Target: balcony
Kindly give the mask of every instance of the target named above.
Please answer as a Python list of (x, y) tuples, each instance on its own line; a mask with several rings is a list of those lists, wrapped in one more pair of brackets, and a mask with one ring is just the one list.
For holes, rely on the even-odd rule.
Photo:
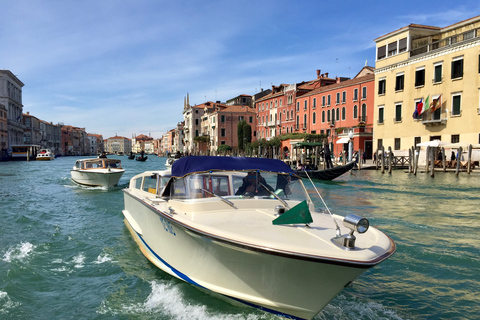
[(447, 121), (447, 118), (442, 118), (440, 119), (434, 119), (422, 120), (422, 124), (428, 126), (445, 125)]
[(431, 42), (424, 46), (416, 48), (410, 51), (410, 57), (412, 57), (439, 49), (445, 48), (451, 46), (457, 45), (472, 39), (480, 37), (480, 28), (472, 30), (456, 35), (451, 36), (443, 39)]

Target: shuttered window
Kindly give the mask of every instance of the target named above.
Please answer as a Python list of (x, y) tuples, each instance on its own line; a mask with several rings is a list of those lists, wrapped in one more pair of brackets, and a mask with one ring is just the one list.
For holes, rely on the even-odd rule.
[(378, 60), (382, 59), (386, 57), (386, 47), (385, 45), (383, 46), (378, 48), (377, 58)]

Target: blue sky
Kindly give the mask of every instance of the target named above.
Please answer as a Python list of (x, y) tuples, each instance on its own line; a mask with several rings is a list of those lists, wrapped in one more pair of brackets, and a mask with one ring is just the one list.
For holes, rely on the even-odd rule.
[(394, 2), (342, 1), (261, 1), (224, 1), (80, 0), (20, 0), (10, 1), (0, 0), (2, 16), (0, 20), (0, 69), (11, 70), (23, 83), (23, 110), (43, 120), (86, 128), (86, 132), (102, 134), (104, 138), (119, 135), (131, 138), (133, 134), (146, 134), (158, 138), (182, 120), (184, 98), (188, 92), (191, 104), (200, 104), (206, 101), (225, 101), (241, 94), (254, 94), (262, 88), (269, 89), (273, 85), (311, 80), (315, 78), (317, 68), (331, 76), (353, 77), (364, 65), (375, 66), (375, 38), (412, 23), (444, 27), (480, 14), (480, 1), (451, 2), (442, 0), (433, 2), (411, 1)]

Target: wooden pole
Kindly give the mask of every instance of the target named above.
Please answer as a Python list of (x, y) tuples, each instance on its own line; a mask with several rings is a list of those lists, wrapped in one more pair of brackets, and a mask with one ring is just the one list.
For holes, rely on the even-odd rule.
[(420, 149), (417, 151), (414, 147), (414, 175), (418, 174), (417, 173), (418, 165), (418, 160), (420, 153)]
[(428, 146), (427, 145), (426, 152), (426, 157), (425, 172), (428, 172), (429, 170), (429, 165), (430, 153), (430, 149), (432, 149)]
[(456, 167), (456, 175), (457, 177), (459, 173), (460, 163), (462, 155), (462, 147), (459, 147), (458, 152), (457, 162)]
[(434, 170), (435, 164), (434, 166), (435, 158), (435, 152), (436, 148), (430, 148), (430, 153), (429, 157), (431, 160), (431, 164), (430, 175), (433, 179), (434, 175)]
[(389, 150), (388, 163), (388, 173), (391, 174), (392, 170), (392, 166), (393, 156), (391, 147), (389, 145), (388, 150)]
[(378, 170), (379, 166), (379, 150), (377, 149), (375, 153), (376, 157), (375, 166), (376, 166), (376, 170)]
[(382, 175), (385, 171), (385, 153), (384, 146), (382, 146), (381, 149), (382, 153), (381, 158), (381, 169)]
[(441, 149), (442, 155), (442, 161), (443, 171), (446, 172), (446, 161), (445, 148), (442, 147)]
[(472, 150), (472, 146), (471, 143), (468, 147), (467, 168), (467, 173), (470, 174), (471, 170), (471, 160)]
[(410, 173), (412, 173), (413, 169), (412, 161), (413, 147), (409, 149), (409, 159), (408, 166), (409, 164), (408, 171)]

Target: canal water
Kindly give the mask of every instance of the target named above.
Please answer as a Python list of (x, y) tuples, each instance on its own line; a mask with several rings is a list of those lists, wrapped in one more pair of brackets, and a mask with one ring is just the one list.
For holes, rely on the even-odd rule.
[[(62, 157), (50, 162), (0, 162), (0, 319), (236, 319), (261, 320), (278, 318), (255, 309), (231, 305), (174, 278), (157, 269), (142, 255), (123, 223), (123, 190), (131, 177), (146, 170), (164, 168), (165, 159), (152, 156), (145, 162), (130, 160), (125, 156), (120, 158), (126, 171), (118, 187), (107, 189), (78, 186), (70, 180), (70, 171), (77, 157)], [(412, 175), (398, 170), (389, 175), (371, 169), (344, 175), (333, 182), (315, 182), (331, 211), (343, 215), (351, 213), (364, 216), (396, 241), (398, 250), (391, 258), (363, 274), (350, 286), (345, 288), (315, 319), (478, 319), (480, 314), (480, 175), (461, 173), (458, 177), (453, 173), (437, 173), (433, 179), (427, 174)], [(307, 183), (311, 196), (315, 197), (314, 187)]]

